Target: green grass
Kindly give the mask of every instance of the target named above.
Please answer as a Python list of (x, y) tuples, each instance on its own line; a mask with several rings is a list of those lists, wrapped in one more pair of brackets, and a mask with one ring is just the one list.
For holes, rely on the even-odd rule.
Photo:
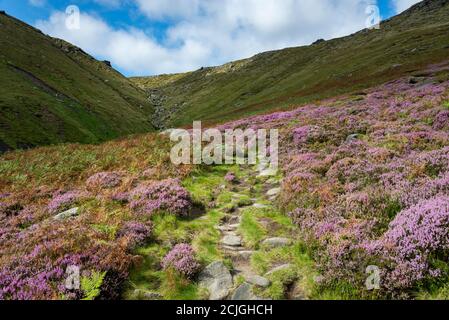
[(252, 248), (258, 248), (259, 242), (265, 238), (267, 234), (267, 232), (263, 227), (257, 220), (254, 216), (257, 214), (257, 210), (253, 209), (247, 209), (242, 213), (242, 218), (239, 229), (239, 233), (242, 235), (245, 245), (246, 245)]
[(449, 110), (449, 101), (447, 101), (443, 103), (443, 107), (448, 110)]

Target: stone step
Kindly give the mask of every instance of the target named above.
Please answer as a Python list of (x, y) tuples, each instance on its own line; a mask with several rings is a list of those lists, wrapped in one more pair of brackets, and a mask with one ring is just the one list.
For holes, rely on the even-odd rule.
[(225, 236), (224, 236), (221, 242), (223, 245), (228, 246), (234, 247), (238, 247), (242, 245), (242, 241), (241, 237), (234, 235), (227, 235)]
[(250, 275), (246, 277), (245, 277), (247, 282), (254, 285), (264, 288), (268, 287), (271, 285), (271, 281), (268, 279), (264, 277), (257, 275)]
[(234, 246), (223, 245), (220, 247), (224, 250), (227, 250), (233, 252), (241, 252), (246, 250), (247, 249), (242, 246)]
[(291, 239), (279, 237), (272, 237), (274, 238), (270, 238), (263, 240), (261, 244), (264, 246), (271, 248), (283, 247), (291, 245), (293, 242)]
[(245, 248), (242, 249), (244, 250), (238, 251), (233, 251), (229, 253), (229, 256), (234, 259), (238, 261), (246, 261), (250, 259), (254, 252), (254, 251), (249, 250), (245, 250)]

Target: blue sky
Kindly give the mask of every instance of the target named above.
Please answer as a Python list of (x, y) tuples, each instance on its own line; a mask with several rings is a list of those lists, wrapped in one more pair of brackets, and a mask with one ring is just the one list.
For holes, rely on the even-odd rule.
[[(147, 75), (188, 71), (204, 66), (217, 65), (233, 60), (249, 57), (259, 52), (293, 46), (308, 44), (319, 38), (327, 39), (347, 35), (365, 27), (367, 18), (366, 7), (370, 4), (376, 4), (379, 8), (382, 19), (386, 19), (408, 8), (419, 0), (237, 0), (38, 0), (0, 0), (0, 9), (36, 27), (53, 36), (62, 38), (79, 46), (97, 58), (110, 60), (117, 69), (126, 75)], [(79, 27), (68, 29), (66, 9), (70, 5), (76, 5), (80, 11)]]

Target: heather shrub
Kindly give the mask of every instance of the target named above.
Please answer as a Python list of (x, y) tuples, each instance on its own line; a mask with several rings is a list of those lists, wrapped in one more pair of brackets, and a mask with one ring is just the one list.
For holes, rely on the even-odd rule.
[(299, 127), (294, 129), (293, 132), (293, 140), (295, 144), (299, 146), (300, 145), (308, 143), (321, 142), (327, 141), (326, 140), (326, 135), (323, 129), (317, 126), (302, 126), (304, 127)]
[(52, 199), (48, 205), (49, 212), (54, 214), (68, 209), (72, 206), (76, 205), (79, 201), (86, 197), (86, 193), (79, 191), (75, 190), (73, 191), (63, 192), (59, 191), (54, 194)]
[(128, 241), (128, 248), (132, 250), (133, 249), (144, 244), (148, 240), (151, 235), (153, 228), (153, 224), (149, 221), (144, 223), (133, 221), (131, 221), (124, 224), (117, 233), (116, 238), (126, 238)]
[(433, 123), (433, 129), (437, 130), (441, 130), (448, 127), (449, 125), (449, 110), (444, 110), (437, 114)]
[(233, 172), (229, 172), (229, 174), (228, 172), (224, 178), (226, 182), (231, 183), (236, 183), (238, 180), (234, 173)]
[(409, 289), (427, 279), (441, 276), (441, 270), (432, 265), (433, 260), (442, 260), (448, 264), (449, 234), (449, 197), (441, 196), (423, 201), (412, 207), (401, 212), (391, 223), (387, 231), (381, 239), (370, 243), (366, 245), (367, 251), (381, 257), (386, 266), (382, 279), (383, 286), (390, 291)]
[[(61, 299), (79, 299), (83, 297), (83, 293), (78, 290), (69, 290), (65, 288), (66, 271), (69, 266), (78, 266), (83, 274), (87, 272), (106, 272), (106, 278), (110, 277), (109, 274), (117, 274), (126, 275), (130, 264), (131, 258), (120, 244), (107, 242), (107, 237), (95, 230), (84, 225), (79, 221), (73, 221), (67, 224), (50, 221), (46, 223), (36, 224), (24, 230), (18, 229), (10, 230), (8, 234), (13, 235), (12, 237), (3, 237), (0, 243), (0, 300)], [(119, 286), (125, 278), (121, 277), (121, 282), (116, 281), (115, 291), (119, 290)]]
[(23, 207), (19, 202), (15, 201), (10, 201), (6, 202), (0, 202), (0, 221), (4, 219), (6, 219), (17, 216), (23, 208)]
[(143, 214), (150, 215), (159, 211), (165, 211), (176, 215), (183, 216), (188, 215), (192, 207), (192, 201), (188, 191), (181, 186), (179, 180), (175, 179), (169, 179), (139, 186), (130, 192), (130, 207), (139, 214)]
[(121, 182), (121, 174), (117, 172), (101, 172), (95, 174), (88, 178), (86, 182), (86, 186), (90, 189), (104, 188), (104, 189), (117, 187)]
[(195, 257), (195, 253), (192, 247), (188, 244), (177, 244), (164, 258), (162, 262), (162, 266), (164, 269), (173, 268), (173, 269), (189, 278), (194, 276), (199, 269), (200, 265)]

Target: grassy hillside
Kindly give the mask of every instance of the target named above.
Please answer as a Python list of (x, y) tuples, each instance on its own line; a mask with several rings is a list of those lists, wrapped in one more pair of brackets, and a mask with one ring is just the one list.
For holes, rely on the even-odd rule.
[(65, 142), (93, 143), (129, 134), (149, 131), (153, 129), (150, 119), (153, 109), (144, 92), (136, 87), (127, 79), (104, 62), (99, 62), (78, 48), (64, 41), (46, 36), (39, 31), (16, 19), (5, 14), (0, 15), (0, 151), (11, 149)]
[(149, 78), (133, 78), (132, 80), (150, 93), (162, 126), (188, 125), (193, 120), (204, 120), (215, 123), (276, 109), (288, 108), (298, 104), (336, 95), (359, 90), (407, 74), (412, 74), (426, 64), (449, 59), (449, 0), (433, 0), (422, 2), (400, 15), (382, 23), (380, 30), (364, 30), (347, 37), (318, 43), (314, 45), (263, 53), (249, 59), (233, 62), (220, 67), (202, 69), (182, 75), (168, 75)]

